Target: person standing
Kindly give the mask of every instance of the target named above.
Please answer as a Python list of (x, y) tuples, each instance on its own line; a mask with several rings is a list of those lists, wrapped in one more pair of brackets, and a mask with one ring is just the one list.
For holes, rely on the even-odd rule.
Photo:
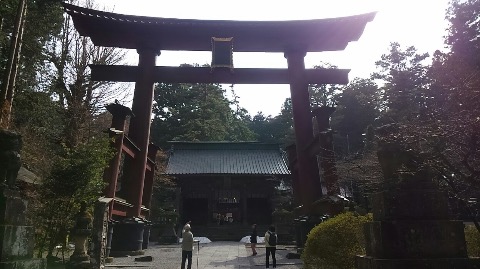
[(265, 234), (265, 238), (266, 258), (266, 268), (269, 268), (269, 258), (270, 254), (272, 256), (272, 260), (273, 268), (276, 268), (276, 259), (275, 255), (276, 249), (277, 239), (277, 235), (275, 232), (276, 228), (272, 225), (271, 225), (268, 230)]
[(185, 264), (188, 259), (188, 262), (187, 269), (191, 269), (192, 265), (192, 256), (194, 240), (193, 239), (193, 235), (191, 231), (191, 227), (189, 223), (187, 223), (184, 227), (184, 228), (182, 236), (182, 256), (181, 269), (185, 269)]
[(252, 232), (250, 238), (252, 252), (252, 256), (258, 255), (257, 254), (256, 248), (257, 240), (257, 235), (256, 224), (253, 224), (252, 227)]

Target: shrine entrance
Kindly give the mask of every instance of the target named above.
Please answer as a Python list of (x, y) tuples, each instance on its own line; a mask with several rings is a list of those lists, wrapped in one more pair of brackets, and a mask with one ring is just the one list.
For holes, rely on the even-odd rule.
[(247, 201), (247, 211), (249, 212), (248, 217), (248, 223), (254, 223), (267, 224), (272, 223), (272, 219), (271, 214), (273, 212), (270, 201), (265, 197), (261, 197), (259, 198), (248, 198)]
[(210, 220), (208, 213), (208, 198), (192, 198), (194, 199), (185, 198), (183, 201), (183, 207), (184, 211), (182, 224), (188, 222), (186, 221), (191, 221), (197, 225), (207, 225)]
[[(308, 151), (313, 139), (312, 114), (310, 107), (308, 88), (308, 84), (348, 84), (348, 69), (305, 69), (304, 58), (307, 52), (338, 51), (344, 50), (348, 43), (359, 39), (367, 23), (373, 20), (375, 13), (370, 13), (346, 17), (326, 19), (289, 21), (226, 21), (155, 18), (125, 15), (99, 11), (62, 3), (67, 13), (72, 17), (74, 24), (80, 35), (89, 37), (96, 46), (114, 47), (137, 50), (139, 57), (139, 66), (118, 66), (90, 65), (92, 81), (136, 82), (131, 114), (135, 115), (130, 121), (128, 140), (137, 149), (129, 167), (128, 176), (129, 188), (123, 203), (116, 199), (114, 191), (108, 192), (108, 197), (114, 198), (112, 219), (117, 216), (130, 217), (148, 217), (152, 183), (145, 180), (147, 174), (152, 172), (145, 167), (153, 167), (149, 162), (149, 142), (154, 83), (209, 83), (232, 84), (290, 84), (296, 144), (296, 170), (293, 184), (297, 204), (303, 205), (307, 213), (311, 204), (322, 196), (322, 191), (316, 157), (312, 156)], [(212, 51), (212, 67), (176, 67), (156, 66), (156, 58), (162, 50), (203, 51)], [(233, 68), (233, 52), (274, 52), (283, 53), (288, 63), (288, 69), (262, 68)], [(118, 174), (112, 173), (108, 181), (111, 186), (115, 186)], [(120, 143), (118, 147), (120, 151), (126, 150)], [(116, 205), (123, 205), (125, 209), (116, 209)]]

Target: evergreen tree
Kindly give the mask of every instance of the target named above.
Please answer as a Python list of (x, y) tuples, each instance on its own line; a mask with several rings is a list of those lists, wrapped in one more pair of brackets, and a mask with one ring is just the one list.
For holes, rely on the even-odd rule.
[(291, 98), (287, 98), (282, 106), (280, 114), (272, 118), (271, 116), (266, 117), (260, 112), (252, 118), (252, 120), (249, 125), (251, 130), (257, 134), (257, 138), (260, 142), (271, 143), (278, 143), (284, 146), (290, 145), (295, 142), (294, 134), (293, 129), (293, 118)]
[(0, 104), (1, 111), (0, 118), (0, 124), (6, 127), (10, 126), (12, 106), (14, 100), (14, 96), (24, 91), (31, 90), (37, 87), (42, 79), (42, 74), (43, 70), (47, 69), (45, 63), (47, 52), (45, 44), (52, 38), (59, 34), (63, 12), (59, 2), (50, 0), (31, 1), (21, 0), (5, 0), (0, 7)]
[(446, 44), (450, 46), (451, 50), (451, 53), (460, 58), (463, 62), (476, 68), (480, 68), (480, 22), (478, 18), (478, 15), (480, 11), (480, 0), (452, 0), (447, 11), (446, 17), (450, 24), (446, 38)]
[(389, 53), (381, 56), (381, 60), (377, 61), (376, 64), (378, 71), (371, 76), (375, 79), (379, 79), (383, 84), (382, 91), (383, 99), (382, 108), (385, 112), (383, 118), (385, 122), (399, 122), (411, 120), (417, 116), (424, 107), (429, 83), (429, 79), (427, 75), (428, 66), (423, 63), (429, 57), (428, 53), (418, 53), (415, 47), (412, 46), (402, 49), (399, 43), (394, 42), (390, 44)]
[(363, 79), (357, 78), (351, 82), (338, 93), (335, 98), (338, 100), (336, 110), (332, 116), (331, 123), (332, 129), (336, 131), (335, 139), (336, 141), (336, 152), (338, 157), (362, 152), (364, 147), (364, 135), (368, 126), (375, 124), (375, 120), (379, 117), (380, 113), (379, 107), (380, 105), (380, 95), (378, 86), (372, 79)]
[[(337, 85), (327, 84), (310, 84), (308, 89), (310, 98), (310, 104), (312, 108), (323, 106), (336, 106), (336, 100), (335, 98), (339, 91), (341, 87)], [(333, 69), (337, 69), (338, 67), (334, 65), (327, 63), (323, 63), (320, 65), (314, 66), (315, 69), (324, 68)]]
[(225, 96), (225, 90), (217, 84), (169, 84), (161, 83), (156, 86), (155, 91), (153, 112), (154, 116), (152, 123), (152, 140), (158, 145), (162, 147), (167, 146), (167, 142), (172, 140), (195, 141), (222, 141), (226, 140), (239, 141), (254, 140), (254, 134), (247, 127), (247, 118), (244, 110), (240, 110), (240, 113), (236, 113), (231, 107), (231, 103)]

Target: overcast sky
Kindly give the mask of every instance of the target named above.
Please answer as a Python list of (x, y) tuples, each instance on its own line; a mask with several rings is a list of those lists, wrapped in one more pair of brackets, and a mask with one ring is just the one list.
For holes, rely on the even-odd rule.
[[(369, 23), (359, 41), (350, 43), (345, 51), (337, 52), (308, 53), (305, 59), (306, 68), (310, 68), (323, 62), (327, 62), (340, 68), (351, 69), (349, 78), (366, 77), (375, 70), (374, 63), (387, 51), (390, 42), (396, 41), (405, 46), (413, 45), (421, 52), (433, 53), (436, 49), (444, 49), (443, 38), (448, 25), (444, 19), (449, 0), (336, 0), (332, 1), (316, 0), (277, 1), (271, 0), (253, 0), (231, 1), (209, 0), (178, 0), (170, 1), (148, 0), (95, 0), (99, 8), (123, 14), (158, 17), (192, 19), (251, 20), (289, 20), (329, 18), (359, 14), (374, 11), (378, 12), (375, 19)], [(240, 98), (240, 105), (248, 110), (253, 117), (260, 110), (266, 115), (277, 116), (284, 101), (290, 94), (288, 85), (234, 85), (235, 92)], [(287, 67), (286, 60), (281, 53), (234, 53), (234, 67)], [(211, 60), (211, 52), (193, 52), (163, 51), (157, 60), (157, 65), (168, 66), (177, 66), (183, 63), (209, 64)], [(131, 51), (128, 64), (137, 64), (136, 52)]]

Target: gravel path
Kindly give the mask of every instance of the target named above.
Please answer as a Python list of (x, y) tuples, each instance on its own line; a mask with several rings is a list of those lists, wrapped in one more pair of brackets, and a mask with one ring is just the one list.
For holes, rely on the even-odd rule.
[[(213, 268), (217, 269), (252, 268), (265, 268), (265, 248), (261, 245), (257, 247), (258, 256), (251, 256), (251, 249), (243, 243), (233, 242), (214, 242), (206, 244), (200, 244), (200, 249), (198, 250), (196, 245), (194, 251), (192, 269), (208, 269)], [(145, 256), (149, 255), (153, 257), (153, 261), (149, 262), (134, 262), (135, 257), (124, 257), (114, 258), (113, 263), (107, 264), (107, 268), (145, 268), (168, 269), (179, 269), (181, 261), (181, 252), (180, 245), (150, 245), (146, 251)], [(277, 268), (288, 269), (297, 269), (302, 268), (302, 262), (298, 259), (286, 259), (287, 253), (294, 252), (293, 247), (285, 246), (277, 246)]]

